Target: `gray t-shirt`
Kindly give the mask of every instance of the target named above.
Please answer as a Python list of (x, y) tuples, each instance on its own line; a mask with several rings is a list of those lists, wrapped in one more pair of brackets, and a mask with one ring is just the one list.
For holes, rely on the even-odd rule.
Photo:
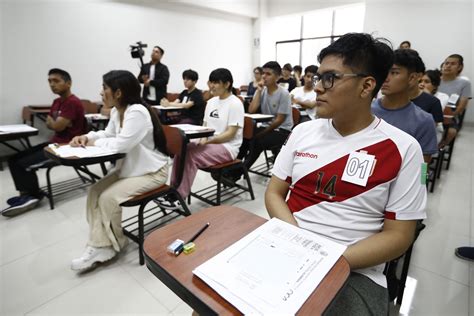
[(438, 90), (439, 91), (449, 95), (450, 97), (452, 94), (456, 94), (461, 97), (465, 97), (469, 99), (472, 98), (471, 85), (470, 81), (457, 77), (457, 78), (451, 81), (444, 81), (442, 80)]
[(284, 129), (290, 132), (293, 126), (292, 110), (291, 107), (291, 102), (288, 90), (285, 89), (279, 86), (277, 90), (276, 89), (271, 96), (268, 92), (266, 87), (263, 89), (262, 94), (260, 101), (260, 109), (263, 114), (270, 114), (275, 116), (278, 114), (282, 114), (286, 115), (284, 122), (279, 126), (280, 129)]

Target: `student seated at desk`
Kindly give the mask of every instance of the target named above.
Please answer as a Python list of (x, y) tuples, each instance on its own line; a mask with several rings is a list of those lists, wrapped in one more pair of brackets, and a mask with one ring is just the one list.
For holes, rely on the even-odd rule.
[(8, 162), (11, 175), (15, 184), (16, 189), (20, 192), (20, 196), (14, 197), (7, 200), (7, 202), (10, 206), (2, 211), (2, 215), (7, 216), (14, 216), (35, 208), (44, 195), (39, 187), (38, 180), (35, 170), (32, 166), (41, 164), (49, 159), (44, 154), (43, 148), (50, 143), (67, 143), (75, 136), (79, 135), (85, 132), (86, 121), (84, 115), (84, 109), (81, 102), (76, 96), (71, 93), (71, 89), (72, 81), (69, 73), (61, 69), (54, 68), (49, 71), (48, 76), (49, 85), (53, 93), (59, 95), (59, 98), (55, 99), (46, 120), (46, 124), (47, 128), (54, 131), (54, 135), (49, 142), (39, 144), (19, 153), (11, 157)]
[(388, 297), (386, 279), (383, 273), (385, 263), (403, 254), (413, 241), (417, 220), (425, 218), (426, 186), (421, 182), (423, 157), (420, 146), (414, 138), (371, 114), (371, 102), (384, 82), (393, 60), (393, 50), (386, 44), (372, 38), (369, 34), (348, 33), (321, 51), (318, 57), (320, 65), (316, 78), (317, 108), (318, 120), (302, 123), (295, 127), (276, 160), (273, 170), (273, 174), (265, 194), (265, 203), (270, 216), (278, 218), (348, 246), (343, 255), (349, 263), (352, 271), (345, 286), (325, 314), (330, 315), (388, 315)]
[(422, 149), (425, 161), (429, 163), (432, 155), (438, 152), (436, 129), (436, 125), (432, 115), (426, 112), (414, 104), (410, 99), (410, 89), (418, 89), (419, 80), (425, 69), (423, 62), (416, 51), (409, 49), (397, 49), (394, 53), (394, 63), (390, 70), (388, 75), (381, 88), (383, 97), (373, 101), (372, 106), (372, 113), (383, 120), (407, 133), (415, 138), (419, 143)]
[(145, 105), (140, 97), (140, 84), (132, 73), (122, 70), (109, 71), (103, 78), (103, 88), (102, 95), (104, 102), (114, 106), (111, 112), (110, 120), (105, 130), (94, 132), (75, 137), (70, 143), (71, 146), (97, 146), (121, 153), (126, 153), (126, 157), (117, 163), (116, 169), (90, 187), (87, 199), (87, 218), (89, 225), (89, 235), (86, 249), (82, 257), (72, 260), (71, 270), (84, 270), (93, 267), (95, 263), (105, 262), (111, 259), (127, 245), (128, 239), (123, 234), (121, 225), (122, 211), (120, 204), (134, 196), (154, 189), (166, 182), (168, 173), (167, 157), (164, 153), (166, 149), (166, 141), (158, 119), (148, 105)]
[(304, 86), (297, 87), (290, 92), (291, 101), (293, 105), (303, 109), (307, 113), (306, 118), (302, 119), (302, 122), (316, 119), (316, 108), (315, 110), (316, 102), (316, 94), (314, 91), (312, 78), (318, 72), (318, 67), (314, 65), (310, 65), (305, 68), (304, 82)]
[[(203, 125), (211, 128), (215, 130), (215, 136), (207, 138), (202, 138), (198, 143), (192, 142), (188, 144), (182, 181), (177, 190), (184, 200), (190, 193), (191, 188), (198, 169), (208, 167), (235, 159), (239, 151), (243, 138), (244, 110), (243, 105), (239, 98), (232, 93), (233, 78), (231, 73), (228, 69), (220, 68), (211, 72), (209, 79), (210, 92), (215, 96), (208, 101), (205, 112)], [(167, 209), (175, 209), (179, 207), (178, 202), (174, 201), (162, 200), (160, 206)], [(177, 161), (176, 159), (172, 171), (171, 182), (172, 186), (176, 181)]]
[(165, 97), (161, 101), (161, 105), (166, 107), (169, 106), (179, 107), (185, 109), (185, 110), (181, 112), (181, 118), (174, 124), (188, 124), (201, 125), (203, 119), (205, 107), (205, 103), (203, 99), (202, 91), (196, 88), (196, 84), (198, 80), (198, 74), (195, 70), (187, 69), (182, 74), (183, 82), (186, 89), (181, 92), (178, 98), (175, 102), (169, 102)]
[(257, 90), (258, 85), (262, 78), (263, 69), (260, 67), (255, 67), (253, 71), (254, 75), (254, 80), (249, 83), (248, 86), (247, 95), (248, 97), (252, 97), (255, 93)]

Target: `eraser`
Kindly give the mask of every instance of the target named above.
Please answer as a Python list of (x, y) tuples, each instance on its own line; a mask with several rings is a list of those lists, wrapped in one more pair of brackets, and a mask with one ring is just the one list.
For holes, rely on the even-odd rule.
[(179, 239), (176, 239), (175, 241), (170, 244), (167, 248), (167, 251), (170, 253), (174, 254), (182, 249), (184, 245), (184, 241)]
[(182, 247), (184, 247), (183, 252), (186, 254), (192, 253), (195, 249), (195, 244), (192, 242), (190, 242), (186, 244)]

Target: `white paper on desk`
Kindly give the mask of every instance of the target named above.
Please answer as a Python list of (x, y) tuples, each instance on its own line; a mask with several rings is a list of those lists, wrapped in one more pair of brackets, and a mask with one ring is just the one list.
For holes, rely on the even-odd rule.
[(114, 152), (110, 150), (95, 146), (77, 147), (72, 147), (69, 145), (65, 145), (58, 147), (52, 144), (48, 146), (55, 152), (55, 154), (61, 157), (74, 157), (74, 156), (79, 158), (94, 157), (107, 155), (114, 154)]
[(252, 114), (245, 114), (246, 117), (249, 117), (253, 119), (268, 118), (273, 118), (274, 116), (270, 114), (265, 114), (256, 113)]
[(87, 113), (89, 114), (84, 114), (84, 116), (88, 119), (95, 119), (100, 120), (100, 119), (104, 120), (109, 119), (109, 117), (99, 113)]
[(180, 129), (185, 132), (199, 132), (205, 130), (209, 130), (209, 127), (201, 126), (201, 125), (183, 124), (175, 124), (170, 126)]
[(274, 218), (267, 222), (220, 253), (196, 268), (193, 273), (204, 281), (244, 314), (266, 314), (293, 315), (297, 312), (345, 250), (346, 246), (336, 243), (325, 238)]
[(0, 133), (11, 133), (28, 132), (37, 131), (37, 129), (28, 125), (24, 124), (15, 124), (13, 125), (0, 125)]
[(181, 110), (184, 108), (177, 106), (165, 106), (167, 107), (160, 105), (155, 105), (157, 106), (152, 106), (152, 107), (157, 109), (160, 110)]

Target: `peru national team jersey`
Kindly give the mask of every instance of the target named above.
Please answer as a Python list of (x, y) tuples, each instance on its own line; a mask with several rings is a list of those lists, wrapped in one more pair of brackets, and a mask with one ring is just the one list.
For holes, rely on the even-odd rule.
[[(299, 124), (293, 131), (276, 159), (272, 175), (290, 183), (290, 193), (286, 201), (300, 227), (311, 231), (345, 245), (351, 245), (382, 230), (384, 219), (401, 220), (414, 220), (426, 218), (425, 208), (426, 200), (426, 189), (422, 176), (423, 157), (419, 143), (411, 136), (376, 117), (368, 127), (354, 134), (342, 137), (333, 126), (332, 120), (320, 119)], [(365, 186), (342, 180), (343, 174), (350, 155), (355, 152), (374, 156), (373, 163)], [(378, 266), (356, 271), (367, 276), (380, 285), (386, 287), (386, 279), (382, 273), (384, 264)], [(360, 164), (356, 170), (361, 171), (365, 165)]]

